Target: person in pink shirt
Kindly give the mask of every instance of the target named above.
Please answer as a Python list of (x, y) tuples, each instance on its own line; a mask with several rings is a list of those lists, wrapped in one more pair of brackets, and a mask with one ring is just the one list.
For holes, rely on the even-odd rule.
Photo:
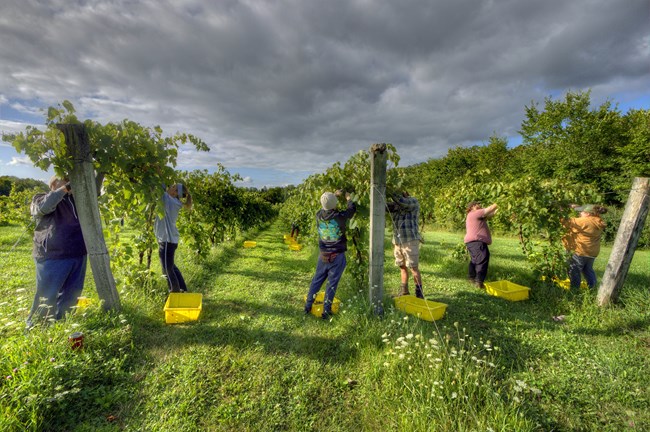
[(484, 284), (487, 274), (490, 255), (488, 246), (492, 243), (491, 234), (487, 223), (487, 219), (493, 216), (497, 210), (497, 204), (493, 204), (486, 208), (482, 208), (481, 204), (476, 201), (472, 201), (467, 205), (466, 228), (466, 233), (464, 242), (470, 255), (470, 261), (468, 269), (468, 280), (478, 288), (484, 288)]

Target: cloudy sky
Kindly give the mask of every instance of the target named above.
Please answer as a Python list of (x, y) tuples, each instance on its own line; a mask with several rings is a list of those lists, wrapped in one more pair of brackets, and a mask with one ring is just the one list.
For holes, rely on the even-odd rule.
[[(212, 151), (199, 154), (188, 149), (179, 154), (179, 169), (211, 169), (218, 162), (247, 178), (244, 184), (257, 187), (300, 183), (303, 178), (378, 142), (394, 143), (404, 166), (443, 156), (450, 147), (483, 144), (493, 134), (507, 137), (512, 146), (521, 142), (518, 131), (524, 116), (524, 107), (534, 101), (543, 104), (545, 97), (562, 98), (567, 91), (591, 90), (594, 105), (611, 99), (623, 113), (632, 108), (650, 109), (650, 0), (385, 0), (216, 0), (2, 0), (0, 7), (0, 130), (6, 133), (45, 123), (43, 109), (67, 99), (75, 105), (79, 117), (106, 123), (127, 118), (146, 126), (160, 125), (166, 133), (189, 132), (203, 139)], [(5, 143), (0, 143), (0, 174), (37, 178), (48, 178)]]

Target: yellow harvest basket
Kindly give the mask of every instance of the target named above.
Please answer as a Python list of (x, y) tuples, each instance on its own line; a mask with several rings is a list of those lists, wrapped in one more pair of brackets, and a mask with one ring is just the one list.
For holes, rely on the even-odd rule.
[(432, 301), (418, 298), (413, 295), (405, 295), (394, 298), (395, 306), (397, 309), (406, 313), (427, 321), (434, 321), (443, 318), (446, 311), (447, 304)]
[(181, 323), (198, 320), (198, 318), (202, 309), (202, 293), (170, 293), (164, 306), (165, 320), (167, 324)]
[[(551, 280), (558, 286), (566, 290), (570, 290), (570, 279), (566, 278), (568, 279), (560, 280), (559, 278), (555, 277)], [(588, 286), (585, 280), (581, 280), (580, 288), (582, 289), (586, 289), (589, 287)]]
[(484, 284), (486, 288), (486, 292), (491, 295), (503, 298), (512, 301), (528, 300), (530, 288), (510, 282), (511, 281), (501, 280), (503, 281), (485, 282)]
[(77, 308), (85, 308), (92, 304), (92, 299), (85, 297), (81, 296), (83, 297), (78, 297)]
[[(317, 294), (315, 300), (312, 306), (311, 313), (317, 317), (321, 317), (323, 312), (324, 300), (324, 292), (322, 291)], [(332, 305), (332, 313), (338, 313), (341, 304), (340, 300), (335, 296)], [(308, 296), (304, 295), (304, 301), (306, 302)]]
[(301, 250), (303, 246), (297, 243), (292, 243), (288, 245), (289, 249), (295, 251), (299, 251)]
[(244, 241), (243, 246), (246, 248), (251, 248), (256, 247), (257, 244), (256, 241)]

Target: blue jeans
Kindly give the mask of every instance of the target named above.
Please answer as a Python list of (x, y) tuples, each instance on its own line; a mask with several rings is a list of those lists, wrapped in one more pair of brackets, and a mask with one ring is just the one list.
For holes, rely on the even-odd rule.
[(340, 253), (330, 262), (325, 262), (319, 257), (315, 275), (313, 277), (309, 290), (305, 307), (305, 312), (310, 312), (316, 295), (320, 290), (326, 278), (328, 281), (326, 288), (323, 309), (323, 314), (332, 314), (332, 306), (338, 284), (343, 273), (347, 263), (345, 253)]
[(581, 274), (584, 274), (588, 287), (593, 288), (596, 286), (597, 280), (596, 274), (593, 268), (595, 257), (580, 256), (575, 254), (571, 258), (569, 264), (569, 271), (570, 287), (579, 289), (581, 282)]
[(87, 256), (74, 258), (51, 260), (36, 262), (36, 291), (33, 303), (27, 319), (27, 326), (31, 327), (35, 318), (59, 320), (75, 306), (82, 291), (86, 272)]
[(178, 246), (176, 243), (160, 242), (159, 245), (159, 256), (161, 263), (163, 273), (168, 281), (168, 286), (169, 292), (187, 292), (187, 287), (181, 272), (175, 264), (175, 252)]

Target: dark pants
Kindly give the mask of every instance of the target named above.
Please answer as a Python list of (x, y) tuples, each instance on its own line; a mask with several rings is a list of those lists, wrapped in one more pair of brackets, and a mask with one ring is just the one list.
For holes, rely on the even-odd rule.
[(165, 242), (161, 242), (159, 245), (159, 256), (161, 263), (163, 273), (168, 281), (169, 289), (170, 292), (186, 292), (187, 288), (180, 270), (176, 267), (174, 262), (175, 252), (179, 244)]
[(345, 253), (340, 253), (330, 262), (326, 262), (319, 258), (315, 274), (313, 277), (309, 290), (305, 307), (305, 312), (310, 312), (316, 295), (320, 290), (326, 278), (328, 281), (324, 297), (323, 314), (332, 314), (332, 305), (338, 284), (343, 273), (347, 263)]
[(569, 264), (569, 272), (570, 286), (573, 288), (579, 288), (581, 284), (581, 274), (584, 274), (587, 284), (589, 288), (594, 288), (597, 282), (597, 278), (593, 266), (595, 259), (594, 257), (579, 256), (574, 254), (571, 258)]
[(468, 271), (469, 278), (477, 282), (482, 283), (485, 281), (487, 274), (490, 255), (487, 243), (477, 241), (466, 243), (467, 249), (470, 255), (470, 261)]
[(86, 271), (87, 255), (82, 257), (36, 262), (36, 291), (33, 303), (27, 319), (27, 326), (31, 327), (35, 318), (59, 320), (76, 305), (78, 298), (82, 292)]

